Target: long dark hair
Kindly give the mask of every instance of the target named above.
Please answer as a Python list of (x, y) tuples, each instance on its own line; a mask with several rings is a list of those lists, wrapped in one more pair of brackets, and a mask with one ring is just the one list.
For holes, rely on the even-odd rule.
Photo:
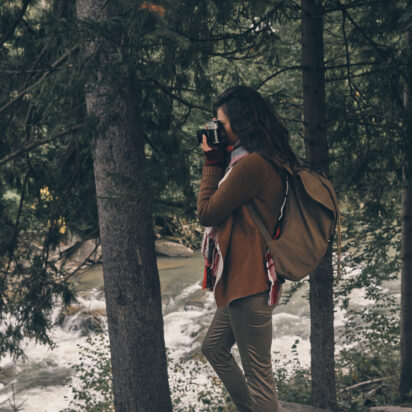
[(298, 163), (297, 159), (290, 147), (288, 132), (284, 125), (265, 100), (258, 92), (251, 88), (246, 86), (234, 86), (227, 89), (213, 101), (213, 109), (216, 117), (218, 107), (221, 108), (229, 119), (232, 130), (239, 138), (243, 146), (250, 152), (256, 152), (266, 157), (271, 156), (276, 158), (291, 165)]

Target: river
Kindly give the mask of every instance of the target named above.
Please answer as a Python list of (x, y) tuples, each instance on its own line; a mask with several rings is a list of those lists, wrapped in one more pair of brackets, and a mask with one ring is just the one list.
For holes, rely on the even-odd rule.
[[(32, 341), (25, 341), (24, 348), (28, 360), (14, 362), (8, 356), (0, 362), (0, 411), (12, 410), (10, 402), (14, 391), (16, 404), (25, 412), (57, 412), (68, 406), (73, 396), (71, 386), (81, 385), (72, 365), (79, 363), (81, 354), (78, 345), (86, 345), (86, 333), (97, 326), (106, 322), (103, 289), (102, 266), (96, 265), (87, 271), (78, 275), (73, 279), (78, 293), (78, 301), (71, 312), (63, 316), (59, 307), (54, 310), (52, 316), (53, 325), (52, 336), (56, 345), (53, 349), (37, 344)], [(214, 372), (207, 363), (196, 361), (202, 340), (210, 323), (215, 310), (215, 305), (212, 293), (201, 290), (200, 281), (202, 274), (202, 257), (198, 251), (190, 258), (179, 258), (157, 257), (161, 284), (164, 321), (165, 340), (169, 355), (169, 380), (175, 397), (179, 395), (181, 410), (204, 410), (198, 398), (200, 390), (214, 391), (213, 380)], [(287, 304), (278, 305), (273, 314), (273, 338), (272, 347), (274, 368), (285, 363), (292, 358), (303, 366), (308, 366), (310, 362), (310, 348), (309, 339), (310, 329), (309, 306), (307, 299), (308, 282), (303, 282), (302, 286)], [(345, 313), (337, 308), (335, 315), (335, 327), (337, 338), (336, 351), (340, 349), (339, 330), (343, 327)], [(355, 290), (351, 296), (352, 305), (365, 306), (373, 303), (364, 298), (362, 290)], [(400, 284), (398, 280), (384, 286), (390, 294), (399, 297)], [(233, 350), (235, 358), (239, 359), (235, 346)], [(285, 291), (291, 285), (287, 281)]]

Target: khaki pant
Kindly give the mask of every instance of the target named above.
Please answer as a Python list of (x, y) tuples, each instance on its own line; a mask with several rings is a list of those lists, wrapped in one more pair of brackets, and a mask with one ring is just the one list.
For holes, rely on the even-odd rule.
[[(202, 346), (202, 352), (208, 360), (222, 381), (239, 411), (244, 412), (280, 412), (272, 371), (271, 358), (272, 328), (272, 312), (274, 307), (267, 304), (268, 292), (258, 294), (234, 300), (227, 306), (217, 309)], [(231, 348), (236, 341), (244, 371), (244, 375), (231, 354)]]

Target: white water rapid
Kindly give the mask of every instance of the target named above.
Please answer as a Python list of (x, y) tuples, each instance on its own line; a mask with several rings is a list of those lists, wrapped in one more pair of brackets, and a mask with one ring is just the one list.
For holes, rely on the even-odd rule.
[[(10, 358), (3, 359), (0, 365), (0, 411), (10, 410), (14, 391), (16, 406), (21, 405), (21, 412), (57, 412), (68, 406), (73, 394), (70, 385), (76, 386), (81, 383), (71, 365), (79, 363), (80, 354), (78, 345), (86, 345), (86, 333), (93, 333), (105, 324), (105, 304), (102, 289), (102, 269), (97, 265), (87, 272), (76, 277), (78, 301), (72, 311), (63, 316), (59, 307), (55, 309), (52, 316), (53, 325), (52, 338), (56, 345), (53, 350), (26, 340), (24, 348), (28, 360), (14, 363)], [(194, 363), (202, 341), (215, 310), (215, 306), (212, 294), (201, 290), (200, 281), (203, 273), (201, 256), (198, 251), (192, 258), (158, 258), (162, 291), (165, 339), (169, 354), (169, 375), (171, 388), (174, 392), (173, 396), (180, 399), (179, 407), (181, 411), (197, 410), (209, 410), (198, 398), (202, 390), (213, 390), (213, 371), (209, 365), (198, 361)], [(273, 340), (272, 349), (274, 366), (296, 357), (304, 367), (310, 364), (310, 353), (309, 336), (310, 330), (309, 307), (306, 296), (308, 289), (308, 281), (303, 286), (286, 305), (279, 305), (273, 312)], [(364, 298), (362, 290), (358, 290), (350, 296), (355, 305), (365, 306), (371, 303)], [(345, 314), (338, 309), (335, 315), (335, 327), (337, 332), (343, 325)], [(399, 296), (399, 281), (393, 281), (388, 287), (388, 293)], [(296, 341), (299, 342), (294, 353), (292, 347)], [(238, 359), (236, 346), (233, 352)]]

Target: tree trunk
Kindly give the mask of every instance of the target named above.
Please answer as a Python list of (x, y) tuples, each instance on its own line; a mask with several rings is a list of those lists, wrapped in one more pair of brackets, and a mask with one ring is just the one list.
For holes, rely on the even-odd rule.
[(412, 400), (412, 394), (408, 397), (407, 393), (412, 390), (412, 146), (411, 142), (412, 138), (412, 25), (409, 25), (407, 33), (407, 51), (408, 57), (407, 78), (405, 82), (404, 95), (404, 100), (406, 125), (405, 142), (405, 154), (403, 170), (402, 195), (402, 255), (401, 278), (401, 306), (400, 351), (401, 364), (400, 371), (400, 393), (402, 401)]
[[(110, 76), (102, 76), (101, 68), (114, 66), (112, 58), (116, 51), (112, 44), (103, 36), (85, 44), (84, 50), (87, 56), (99, 55), (99, 65), (95, 65), (98, 80), (89, 84), (86, 100), (88, 114), (98, 119), (98, 123), (93, 160), (98, 207), (99, 225), (102, 248), (104, 282), (111, 355), (115, 411), (172, 411), (168, 381), (161, 304), (160, 285), (155, 253), (151, 206), (144, 171), (144, 144), (138, 121), (138, 94), (132, 69), (127, 79), (116, 79), (116, 88), (110, 82)], [(90, 19), (100, 22), (108, 18), (110, 6), (109, 2), (93, 0), (77, 0), (77, 18)]]
[[(311, 166), (327, 173), (329, 163), (325, 119), (325, 94), (322, 3), (320, 0), (302, 0), (302, 52), (304, 115), (306, 157)], [(333, 310), (333, 282), (332, 251), (330, 247), (328, 252), (319, 266), (310, 277), (311, 345), (311, 370), (312, 384), (311, 391), (312, 405), (319, 407), (337, 410), (335, 379), (334, 343)]]

